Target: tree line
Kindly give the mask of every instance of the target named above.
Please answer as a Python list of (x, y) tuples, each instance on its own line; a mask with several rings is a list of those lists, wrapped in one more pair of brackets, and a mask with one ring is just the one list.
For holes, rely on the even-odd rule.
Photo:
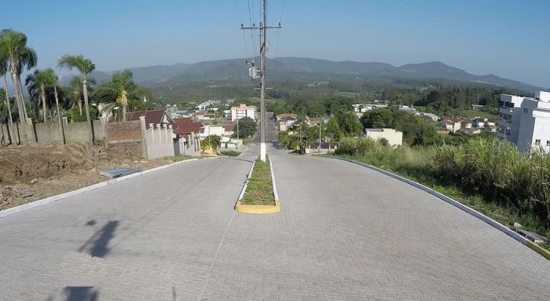
[[(34, 122), (60, 121), (62, 116), (66, 116), (71, 121), (86, 121), (91, 128), (91, 120), (100, 114), (107, 117), (112, 116), (116, 119), (126, 120), (126, 111), (131, 110), (143, 110), (153, 107), (152, 94), (147, 90), (137, 85), (133, 80), (133, 76), (130, 71), (116, 72), (109, 81), (98, 85), (90, 76), (90, 73), (95, 70), (95, 65), (90, 59), (80, 55), (65, 55), (59, 58), (57, 68), (71, 70), (75, 69), (79, 72), (79, 76), (72, 77), (67, 87), (63, 87), (59, 76), (52, 68), (36, 69), (25, 78), (24, 86), (21, 77), (24, 70), (31, 70), (37, 66), (38, 60), (37, 53), (29, 46), (27, 37), (24, 33), (15, 31), (11, 29), (5, 29), (0, 32), (0, 75), (3, 79), (3, 87), (0, 91), (3, 97), (3, 102), (0, 108), (2, 122), (7, 122), (11, 125), (15, 122), (27, 123)], [(8, 84), (8, 76), (10, 76), (15, 92), (14, 98), (9, 95)], [(29, 96), (28, 102), (24, 91), (25, 85)], [(89, 105), (91, 100), (95, 106)]]

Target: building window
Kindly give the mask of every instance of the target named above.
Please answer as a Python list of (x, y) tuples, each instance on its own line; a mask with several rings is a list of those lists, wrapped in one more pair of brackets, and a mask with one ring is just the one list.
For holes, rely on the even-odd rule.
[(530, 113), (529, 112), (528, 108), (523, 108), (523, 113), (528, 114), (526, 113)]
[(540, 139), (536, 139), (535, 141), (535, 145), (540, 145), (541, 140)]

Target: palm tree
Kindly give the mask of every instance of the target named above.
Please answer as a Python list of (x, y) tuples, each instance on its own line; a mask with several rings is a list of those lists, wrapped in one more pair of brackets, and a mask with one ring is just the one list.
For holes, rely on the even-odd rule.
[[(122, 108), (122, 120), (126, 122), (127, 109), (130, 101), (136, 101), (141, 99), (146, 93), (144, 90), (137, 86), (133, 80), (133, 75), (131, 71), (125, 70), (126, 71), (114, 73), (111, 81), (100, 86), (94, 94), (94, 98), (101, 102), (114, 103), (120, 104)], [(115, 108), (112, 104), (109, 108)]]
[(82, 116), (82, 95), (83, 93), (81, 80), (76, 76), (70, 80), (69, 86), (67, 90), (69, 94), (69, 96), (78, 106), (80, 115)]
[(70, 70), (74, 68), (78, 69), (80, 73), (80, 79), (82, 84), (85, 108), (86, 118), (88, 125), (90, 142), (93, 144), (94, 142), (92, 127), (89, 110), (88, 97), (87, 77), (95, 68), (95, 66), (90, 59), (86, 59), (81, 55), (74, 56), (70, 55), (65, 55), (59, 59), (58, 63), (60, 67), (68, 68)]
[(40, 97), (43, 105), (43, 109), (44, 123), (47, 119), (46, 87), (54, 87), (54, 95), (56, 103), (57, 114), (59, 118), (59, 102), (57, 92), (57, 82), (58, 78), (53, 69), (49, 68), (41, 72), (38, 69), (34, 76), (34, 82), (39, 85), (40, 89)]
[(16, 97), (20, 122), (27, 122), (28, 119), (20, 76), (22, 72), (23, 67), (25, 67), (29, 70), (37, 64), (37, 56), (34, 50), (26, 46), (27, 42), (27, 38), (25, 34), (8, 29), (4, 29), (0, 34), (0, 53), (1, 53), (8, 57), (9, 67), (12, 76), (12, 80), (16, 90)]
[(12, 128), (13, 124), (13, 122), (11, 110), (11, 104), (9, 96), (7, 79), (8, 65), (8, 58), (7, 56), (0, 53), (0, 74), (3, 78), (5, 94), (5, 98), (8, 116), (8, 119), (10, 128)]
[[(64, 89), (68, 95), (69, 99), (71, 100), (73, 104), (71, 108), (76, 104), (78, 107), (80, 116), (82, 116), (82, 106), (83, 92), (81, 80), (77, 75), (71, 78), (68, 87)], [(92, 78), (87, 78), (88, 86), (88, 91), (93, 92), (92, 84), (95, 85), (96, 81)]]

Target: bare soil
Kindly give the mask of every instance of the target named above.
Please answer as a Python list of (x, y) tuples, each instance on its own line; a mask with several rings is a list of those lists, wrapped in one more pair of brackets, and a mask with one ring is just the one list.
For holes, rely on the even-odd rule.
[(9, 208), (51, 196), (81, 188), (89, 185), (108, 180), (99, 174), (101, 170), (124, 167), (138, 168), (144, 170), (173, 162), (172, 159), (145, 160), (129, 151), (122, 149), (113, 150), (100, 147), (81, 144), (70, 144), (68, 145), (37, 145), (15, 146), (0, 149), (0, 211)]

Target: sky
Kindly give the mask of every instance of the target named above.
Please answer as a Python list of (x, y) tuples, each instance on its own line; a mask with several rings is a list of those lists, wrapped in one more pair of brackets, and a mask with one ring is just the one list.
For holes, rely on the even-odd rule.
[[(339, 61), (383, 62), (395, 65), (433, 61), (440, 61), (474, 74), (493, 74), (543, 87), (550, 87), (550, 27), (548, 20), (550, 1), (545, 0), (301, 0), (268, 0), (268, 25), (281, 24), (283, 28), (268, 30), (269, 57), (292, 56), (318, 58)], [(81, 54), (94, 61), (97, 70), (109, 71), (132, 67), (180, 63), (191, 63), (219, 59), (256, 57), (258, 50), (257, 33), (239, 29), (241, 24), (259, 23), (260, 17), (260, 0), (28, 0), (24, 1), (3, 1), (0, 28), (10, 28), (28, 35), (28, 43), (38, 54), (39, 68), (54, 67), (58, 58), (65, 54)]]

